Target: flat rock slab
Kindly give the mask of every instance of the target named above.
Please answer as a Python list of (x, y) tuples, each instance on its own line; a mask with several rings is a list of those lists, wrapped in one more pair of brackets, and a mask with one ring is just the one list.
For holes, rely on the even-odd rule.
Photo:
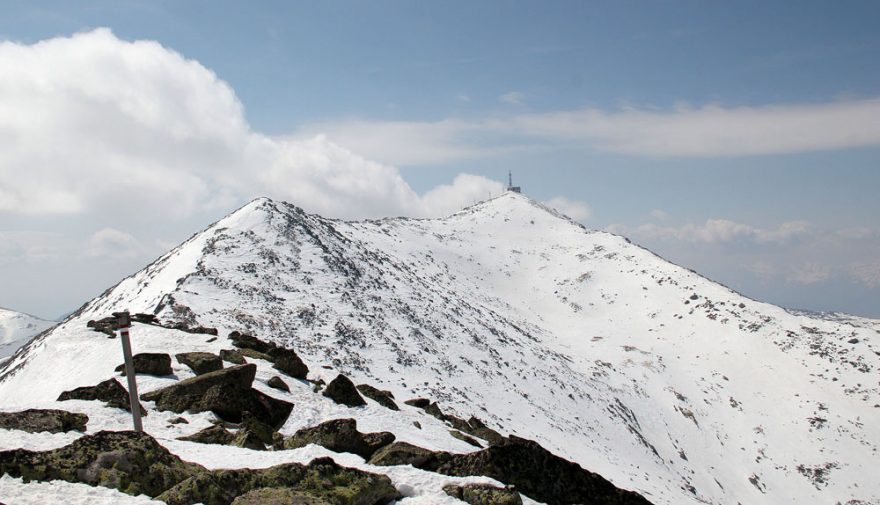
[[(90, 386), (80, 387), (70, 391), (66, 391), (59, 395), (57, 401), (75, 400), (104, 401), (106, 406), (110, 407), (119, 408), (131, 412), (129, 395), (127, 390), (115, 379), (109, 379), (94, 386)], [(139, 402), (138, 405), (142, 416), (146, 416), (147, 412)]]
[(34, 433), (46, 432), (53, 433), (62, 433), (70, 431), (76, 431), (85, 432), (86, 426), (89, 419), (86, 414), (73, 413), (62, 410), (46, 409), (30, 409), (20, 412), (0, 412), (0, 429), (19, 430)]
[[(152, 375), (157, 376), (164, 376), (172, 374), (171, 361), (170, 355), (163, 353), (138, 353), (132, 357), (135, 373)], [(121, 372), (123, 376), (126, 374), (124, 364), (120, 364), (114, 371)]]
[(185, 411), (196, 412), (210, 411), (225, 421), (241, 423), (244, 412), (249, 412), (257, 419), (277, 430), (282, 426), (291, 412), (293, 404), (267, 395), (251, 387), (256, 373), (256, 364), (247, 364), (227, 368), (186, 379), (168, 387), (141, 395), (142, 400), (156, 402), (156, 407), (160, 410), (181, 413)]
[(206, 352), (191, 352), (187, 353), (180, 353), (175, 355), (178, 362), (191, 368), (196, 375), (201, 375), (219, 370), (223, 368), (222, 360), (220, 356)]

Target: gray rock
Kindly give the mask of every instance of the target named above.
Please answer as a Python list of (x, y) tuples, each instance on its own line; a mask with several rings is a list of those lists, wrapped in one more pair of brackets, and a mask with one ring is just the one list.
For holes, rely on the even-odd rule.
[[(132, 357), (135, 373), (158, 376), (172, 375), (171, 360), (170, 355), (163, 353), (138, 353)], [(125, 364), (121, 364), (115, 368), (115, 372), (121, 372), (125, 377)]]
[(62, 410), (29, 409), (21, 412), (0, 412), (0, 429), (17, 430), (33, 433), (47, 432), (52, 433), (61, 433), (71, 431), (85, 432), (88, 416), (84, 414), (73, 413)]
[(303, 447), (309, 444), (320, 445), (334, 452), (346, 452), (359, 455), (367, 460), (379, 449), (393, 442), (396, 437), (390, 432), (369, 433), (365, 434), (358, 431), (355, 419), (337, 419), (324, 422), (317, 426), (300, 429), (291, 437), (284, 441), (283, 448), (288, 449)]
[(191, 352), (187, 353), (180, 353), (175, 355), (178, 362), (191, 368), (197, 375), (201, 375), (219, 370), (223, 368), (222, 359), (217, 355), (205, 352)]
[[(59, 395), (57, 401), (75, 400), (96, 400), (105, 402), (105, 405), (109, 407), (120, 408), (130, 412), (131, 411), (128, 391), (114, 379), (109, 379), (94, 386), (89, 386), (77, 388), (73, 390), (64, 392)], [(142, 416), (146, 416), (147, 412), (139, 402), (138, 405)]]

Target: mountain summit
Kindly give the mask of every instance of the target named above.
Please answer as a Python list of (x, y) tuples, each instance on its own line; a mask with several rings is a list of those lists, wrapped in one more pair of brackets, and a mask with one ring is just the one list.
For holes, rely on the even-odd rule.
[[(87, 323), (124, 309), (184, 327), (217, 328), (220, 340), (207, 344), (205, 335), (134, 325), (134, 351), (183, 352), (193, 346), (218, 353), (230, 332), (244, 333), (295, 350), (309, 367), (309, 380), (332, 379), (338, 370), (359, 383), (370, 383), (400, 399), (425, 397), (456, 418), (477, 417), (495, 431), (534, 440), (549, 450), (659, 504), (872, 503), (880, 499), (880, 486), (866, 477), (876, 465), (880, 441), (879, 322), (860, 318), (825, 319), (799, 314), (753, 300), (665, 260), (617, 235), (589, 230), (519, 193), (509, 192), (441, 219), (390, 219), (348, 222), (308, 214), (291, 204), (260, 198), (227, 216), (92, 301), (57, 328), (31, 343), (0, 369), (0, 408), (52, 403), (65, 390), (105, 380), (119, 363), (118, 344), (86, 328)], [(412, 430), (408, 420), (396, 433), (399, 438), (436, 449), (465, 451), (462, 445)], [(330, 415), (299, 397), (282, 434)], [(363, 416), (359, 421), (380, 430), (375, 417)], [(146, 388), (166, 383), (156, 378)]]

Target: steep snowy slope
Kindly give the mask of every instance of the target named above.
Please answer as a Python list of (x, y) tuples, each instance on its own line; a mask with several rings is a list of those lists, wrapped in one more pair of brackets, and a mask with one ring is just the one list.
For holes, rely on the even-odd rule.
[(30, 315), (0, 308), (0, 362), (3, 362), (30, 339), (39, 333), (51, 327), (57, 323), (40, 319)]
[(0, 373), (0, 408), (53, 401), (62, 390), (103, 380), (117, 363), (108, 344), (85, 330), (85, 322), (121, 309), (156, 314), (163, 319), (252, 333), (296, 349), (314, 371), (326, 366), (393, 392), (397, 398), (431, 397), (445, 410), (464, 418), (475, 415), (498, 431), (529, 438), (657, 504), (880, 503), (880, 484), (869, 476), (880, 459), (880, 384), (877, 379), (880, 351), (877, 322), (852, 318), (816, 318), (753, 301), (611, 234), (589, 231), (519, 194), (509, 193), (443, 219), (342, 222), (306, 214), (292, 205), (260, 198), (214, 225), (85, 306), (80, 313), (12, 359)]

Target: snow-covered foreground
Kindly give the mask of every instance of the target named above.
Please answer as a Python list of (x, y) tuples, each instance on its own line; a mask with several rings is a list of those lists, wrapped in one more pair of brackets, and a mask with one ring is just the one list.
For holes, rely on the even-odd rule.
[(4, 361), (16, 351), (20, 347), (33, 337), (43, 331), (57, 324), (56, 322), (43, 320), (30, 315), (6, 309), (0, 308), (0, 364)]
[[(880, 503), (880, 483), (869, 478), (880, 459), (879, 322), (849, 317), (812, 317), (753, 301), (611, 234), (589, 231), (522, 196), (510, 193), (444, 219), (341, 222), (306, 214), (292, 206), (260, 198), (205, 230), (149, 267), (124, 281), (10, 361), (0, 373), (0, 410), (38, 406), (81, 411), (93, 417), (88, 430), (128, 428), (124, 411), (110, 416), (97, 402), (55, 402), (59, 392), (110, 378), (120, 359), (119, 342), (85, 328), (86, 322), (122, 309), (158, 314), (159, 318), (219, 328), (219, 340), (141, 324), (133, 328), (135, 352), (217, 351), (231, 346), (225, 336), (232, 330), (246, 331), (295, 349), (311, 368), (310, 378), (328, 381), (338, 372), (393, 393), (400, 400), (424, 395), (463, 419), (475, 415), (499, 432), (531, 439), (657, 504)], [(256, 387), (296, 405), (281, 433), (340, 417), (356, 417), (360, 431), (392, 431), (400, 439), (431, 449), (462, 452), (474, 449), (450, 435), (443, 423), (407, 405), (395, 413), (374, 404), (352, 410), (312, 393), (308, 383), (293, 384), (289, 395), (262, 387), (272, 371), (260, 362)], [(189, 425), (168, 425), (166, 413), (150, 411), (144, 428), (180, 457), (214, 468), (240, 465), (257, 467), (327, 454), (319, 447), (265, 453), (174, 440), (209, 425), (208, 414), (191, 415)], [(439, 489), (453, 479), (401, 466), (368, 469), (388, 474), (409, 503), (455, 503)], [(0, 433), (0, 449), (50, 443), (49, 438)], [(142, 377), (141, 391), (159, 388), (174, 379)], [(359, 456), (334, 456), (340, 464), (368, 468)], [(179, 379), (192, 372), (176, 365)], [(51, 435), (51, 442), (68, 443), (59, 435)]]

